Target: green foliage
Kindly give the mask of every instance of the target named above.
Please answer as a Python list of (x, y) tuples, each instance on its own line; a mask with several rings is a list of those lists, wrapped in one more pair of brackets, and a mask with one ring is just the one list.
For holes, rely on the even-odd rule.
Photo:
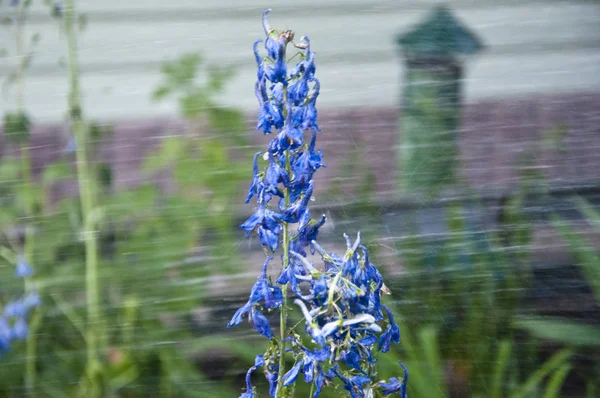
[(590, 325), (583, 324), (579, 322), (571, 321), (564, 319), (545, 317), (540, 317), (528, 316), (521, 319), (517, 318), (514, 323), (515, 327), (521, 329), (525, 330), (540, 339), (558, 342), (572, 346), (595, 347), (600, 346), (600, 328)]
[[(401, 255), (409, 272), (402, 280), (390, 286), (392, 291), (410, 299), (398, 303), (397, 312), (402, 314), (402, 341), (396, 358), (380, 357), (380, 369), (393, 368), (393, 361), (401, 360), (410, 370), (408, 395), (434, 397), (460, 396), (483, 397), (545, 397), (558, 396), (564, 380), (571, 368), (568, 362), (570, 351), (563, 351), (542, 365), (538, 365), (535, 338), (528, 342), (516, 342), (517, 336), (513, 329), (527, 287), (529, 278), (529, 249), (533, 233), (532, 225), (522, 210), (528, 190), (523, 187), (512, 196), (504, 199), (498, 230), (483, 232), (473, 229), (467, 221), (468, 214), (462, 204), (450, 204), (447, 208), (447, 235), (434, 242), (413, 234), (401, 241)], [(382, 372), (381, 377), (399, 376)], [(477, 209), (476, 203), (469, 203)]]
[(565, 378), (571, 369), (568, 361), (573, 352), (567, 349), (559, 351), (526, 377), (521, 379), (517, 377), (518, 357), (514, 356), (513, 342), (507, 339), (484, 343), (490, 351), (490, 358), (493, 369), (488, 376), (477, 374), (474, 378), (483, 378), (481, 387), (471, 384), (472, 380), (465, 379), (465, 373), (476, 370), (479, 365), (462, 362), (456, 358), (448, 359), (439, 343), (439, 334), (436, 328), (428, 326), (414, 328), (405, 323), (401, 323), (402, 337), (402, 347), (392, 355), (381, 355), (378, 359), (381, 378), (400, 377), (387, 370), (394, 369), (397, 361), (402, 361), (409, 370), (410, 374), (408, 389), (408, 396), (442, 398), (453, 396), (468, 396), (476, 398), (495, 398), (558, 397)]
[(23, 112), (6, 112), (4, 115), (4, 134), (9, 141), (17, 143), (23, 143), (28, 141), (30, 133), (31, 122), (28, 116)]
[[(93, 211), (99, 236), (101, 294), (107, 351), (101, 357), (103, 363), (102, 382), (107, 396), (138, 397), (154, 396), (158, 392), (160, 397), (228, 397), (236, 394), (228, 386), (208, 380), (190, 363), (190, 353), (181, 347), (194, 337), (189, 321), (190, 311), (200, 304), (204, 296), (203, 279), (211, 274), (234, 270), (236, 262), (231, 250), (237, 240), (233, 223), (241, 179), (247, 179), (247, 164), (241, 164), (231, 147), (246, 147), (244, 118), (241, 113), (231, 108), (219, 106), (214, 98), (223, 88), (231, 75), (231, 69), (208, 68), (201, 76), (196, 69), (201, 59), (197, 56), (182, 57), (180, 64), (163, 67), (166, 81), (163, 92), (180, 97), (183, 115), (194, 119), (205, 118), (209, 125), (206, 137), (190, 129), (184, 135), (167, 139), (141, 163), (144, 179), (151, 179), (155, 173), (168, 171), (176, 188), (171, 194), (161, 193), (153, 183), (118, 190), (114, 185), (111, 165), (96, 161), (102, 143), (113, 133), (110, 126), (91, 123), (86, 126), (85, 150), (90, 158), (91, 185), (99, 207)], [(24, 176), (31, 165), (19, 158), (3, 157), (0, 166), (0, 243), (4, 257), (12, 260), (22, 248), (22, 237), (9, 235), (10, 231), (22, 229), (24, 222), (35, 231), (35, 248), (31, 262), (35, 269), (36, 285), (44, 301), (41, 323), (43, 331), (36, 336), (39, 355), (36, 361), (38, 392), (53, 396), (89, 396), (85, 375), (87, 322), (84, 285), (85, 273), (84, 224), (79, 197), (66, 197), (53, 204), (49, 199), (55, 184), (64, 181), (77, 181), (73, 154), (65, 154), (62, 158), (46, 167), (34, 184), (24, 184)], [(25, 346), (19, 345), (3, 360), (0, 396), (24, 393)], [(19, 113), (5, 115), (5, 132), (9, 138), (18, 137), (21, 144), (28, 145), (29, 120)], [(11, 280), (14, 267), (0, 257), (0, 279)], [(25, 220), (24, 203), (32, 203), (35, 214)], [(196, 86), (188, 80), (197, 77), (208, 82), (204, 87)], [(3, 286), (3, 294), (9, 295), (23, 288)]]

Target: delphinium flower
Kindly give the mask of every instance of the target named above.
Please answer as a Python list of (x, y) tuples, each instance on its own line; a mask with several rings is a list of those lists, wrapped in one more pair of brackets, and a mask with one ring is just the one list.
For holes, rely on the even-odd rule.
[[(277, 253), (281, 249), (281, 270), (271, 276), (268, 271), (272, 257), (267, 258), (246, 304), (237, 311), (227, 326), (239, 325), (245, 315), (256, 330), (271, 341), (265, 354), (258, 356), (246, 376), (246, 389), (241, 398), (255, 398), (250, 376), (256, 370), (261, 367), (269, 384), (269, 396), (274, 397), (290, 397), (293, 385), (301, 374), (305, 382), (311, 384), (311, 397), (317, 398), (325, 386), (337, 381), (353, 398), (374, 396), (375, 391), (384, 396), (395, 394), (406, 398), (407, 369), (402, 365), (403, 379), (392, 378), (388, 381), (377, 381), (375, 351), (388, 352), (391, 343), (400, 343), (400, 331), (389, 308), (381, 303), (382, 294), (386, 292), (382, 276), (370, 259), (368, 249), (361, 244), (360, 233), (353, 242), (346, 235), (347, 251), (343, 258), (325, 251), (317, 242), (320, 227), (327, 221), (324, 215), (313, 220), (308, 206), (314, 194), (314, 174), (324, 165), (322, 151), (315, 146), (320, 131), (317, 121), (316, 101), (320, 93), (320, 83), (316, 76), (315, 54), (307, 37), (302, 37), (298, 43), (294, 43), (294, 33), (288, 30), (280, 32), (269, 27), (268, 9), (263, 12), (263, 26), (266, 37), (254, 43), (253, 50), (257, 66), (255, 92), (259, 105), (257, 130), (274, 136), (265, 152), (258, 152), (253, 158), (253, 175), (246, 201), (256, 199), (256, 211), (241, 226), (247, 236), (256, 235), (265, 252)], [(291, 328), (287, 326), (288, 296), (293, 295), (293, 301), (305, 319)], [(276, 310), (280, 312), (279, 337), (274, 335), (266, 315)], [(308, 260), (308, 252), (322, 256), (323, 264), (318, 267)], [(297, 58), (297, 64), (288, 72), (287, 62)], [(284, 368), (292, 359), (294, 363), (290, 369)], [(258, 47), (264, 42), (264, 56)], [(306, 339), (300, 336), (301, 329), (305, 331)]]
[[(28, 316), (31, 310), (40, 304), (40, 299), (37, 293), (31, 292), (22, 298), (11, 301), (5, 304), (0, 313), (0, 356), (10, 350), (11, 342), (26, 339), (28, 332)], [(29, 276), (33, 273), (32, 267), (26, 262), (23, 255), (19, 255), (15, 272), (16, 278), (25, 278)]]

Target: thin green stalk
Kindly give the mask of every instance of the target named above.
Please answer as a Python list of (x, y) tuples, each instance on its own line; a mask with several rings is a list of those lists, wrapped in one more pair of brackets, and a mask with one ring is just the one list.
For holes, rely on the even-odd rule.
[[(20, 148), (21, 168), (23, 184), (24, 202), (24, 209), (26, 217), (24, 248), (24, 260), (33, 265), (34, 241), (34, 229), (32, 225), (34, 214), (34, 195), (32, 191), (31, 161), (30, 159), (28, 143), (22, 143)], [(37, 337), (37, 333), (41, 320), (41, 316), (37, 308), (34, 308), (32, 317), (30, 323), (26, 343), (25, 372), (25, 388), (28, 396), (35, 397), (36, 371)], [(33, 285), (30, 277), (25, 277), (25, 294), (33, 293)]]
[(96, 207), (94, 191), (94, 181), (90, 169), (87, 151), (86, 127), (82, 116), (79, 83), (79, 74), (77, 36), (75, 26), (76, 14), (74, 0), (66, 0), (64, 10), (64, 29), (67, 40), (68, 52), (68, 68), (70, 92), (69, 97), (69, 114), (76, 144), (77, 173), (84, 226), (84, 234), (86, 269), (85, 286), (86, 286), (88, 323), (86, 332), (87, 358), (87, 373), (90, 383), (89, 397), (99, 397), (103, 393), (100, 378), (101, 371), (99, 353), (104, 351), (102, 346), (104, 339), (104, 335), (99, 296), (98, 261), (98, 244), (96, 230), (96, 222), (92, 222), (91, 217)]
[(21, 2), (18, 7), (16, 22), (16, 53), (18, 64), (15, 77), (17, 94), (16, 93), (17, 107), (21, 112), (24, 107), (24, 86), (25, 62), (26, 54), (25, 56), (24, 37), (24, 30), (26, 18), (26, 7), (25, 2)]
[[(24, 257), (28, 263), (33, 264), (34, 242), (34, 229), (32, 225), (35, 209), (35, 196), (33, 192), (33, 182), (31, 168), (31, 160), (29, 148), (29, 142), (21, 142), (20, 147), (20, 156), (24, 209), (26, 219), (24, 247)], [(21, 2), (18, 7), (16, 21), (16, 57), (18, 61), (16, 72), (16, 102), (19, 113), (23, 114), (25, 105), (25, 78), (26, 58), (24, 41), (26, 18), (26, 7), (25, 2)], [(25, 372), (24, 381), (27, 395), (35, 398), (37, 346), (37, 331), (41, 322), (41, 315), (37, 309), (33, 309), (33, 314), (29, 326), (29, 332), (26, 342)], [(25, 294), (33, 293), (33, 286), (30, 278), (25, 278)]]
[[(283, 390), (282, 381), (283, 376), (285, 373), (285, 360), (284, 355), (286, 347), (285, 341), (287, 329), (287, 309), (287, 284), (282, 286), (283, 303), (281, 307), (280, 316), (280, 333), (279, 350), (280, 356), (279, 360), (278, 381), (275, 397), (279, 397)], [(290, 243), (289, 226), (286, 221), (283, 226), (283, 268), (287, 267), (289, 262), (289, 247)], [(286, 163), (286, 170), (288, 174), (291, 174), (291, 169), (289, 152), (287, 149), (285, 153)], [(287, 187), (284, 191), (284, 200), (286, 209), (289, 205), (290, 197)]]
[[(276, 398), (283, 397), (282, 393), (283, 389), (282, 380), (285, 373), (285, 356), (286, 342), (283, 340), (286, 338), (287, 326), (287, 284), (282, 286), (282, 292), (283, 300), (280, 313), (280, 333), (279, 350), (280, 356), (279, 360), (278, 379), (275, 396)], [(283, 228), (283, 268), (287, 267), (289, 262), (289, 249), (290, 244), (289, 227), (288, 223), (284, 221)], [(286, 172), (291, 176), (291, 164), (289, 150), (285, 150)], [(290, 203), (290, 197), (289, 188), (284, 188), (284, 202), (286, 209)], [(287, 103), (287, 87), (284, 87), (283, 91), (284, 103)]]

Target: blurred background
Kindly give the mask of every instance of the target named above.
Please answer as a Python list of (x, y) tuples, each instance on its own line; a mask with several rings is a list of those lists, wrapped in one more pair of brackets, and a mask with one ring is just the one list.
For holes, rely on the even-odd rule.
[[(237, 227), (254, 209), (243, 203), (252, 175), (252, 156), (272, 139), (255, 130), (258, 107), (254, 93), (256, 67), (251, 44), (263, 35), (260, 16), (264, 8), (272, 7), (271, 26), (310, 37), (322, 90), (318, 103), (321, 147), (327, 167), (317, 173), (313, 213), (328, 215), (319, 242), (331, 251), (345, 251), (342, 234), (360, 232), (392, 291), (390, 300), (402, 332), (401, 344), (378, 361), (381, 379), (400, 375), (396, 360), (402, 360), (411, 372), (408, 391), (410, 397), (600, 397), (600, 2), (589, 0), (463, 1), (240, 1), (76, 0), (77, 14), (70, 19), (62, 2), (34, 0), (0, 2), (0, 75), (3, 79), (0, 107), (4, 118), (0, 141), (0, 307), (24, 293), (38, 292), (42, 304), (29, 315), (29, 336), (0, 354), (0, 397), (44, 397), (87, 396), (83, 386), (90, 327), (97, 331), (105, 397), (229, 397), (239, 395), (246, 370), (267, 344), (246, 325), (230, 330), (224, 326), (244, 301), (265, 257), (255, 238), (248, 241)], [(35, 271), (24, 283), (15, 278), (15, 266), (26, 261)], [(100, 313), (90, 326), (90, 288), (96, 286)], [(99, 272), (90, 280), (90, 260)], [(88, 256), (92, 242), (98, 255)], [(296, 396), (309, 396), (300, 386)]]

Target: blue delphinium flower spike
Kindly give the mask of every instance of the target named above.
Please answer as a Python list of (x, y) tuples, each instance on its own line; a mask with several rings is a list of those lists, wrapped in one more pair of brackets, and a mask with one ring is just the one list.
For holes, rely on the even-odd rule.
[[(309, 38), (303, 37), (300, 44), (293, 43), (294, 34), (290, 31), (278, 32), (268, 24), (269, 8), (263, 12), (262, 22), (265, 38), (254, 42), (253, 51), (257, 66), (255, 92), (259, 106), (257, 128), (266, 134), (275, 133), (263, 157), (267, 164), (259, 168), (260, 151), (253, 158), (253, 175), (246, 201), (256, 198), (256, 210), (241, 226), (249, 236), (254, 233), (265, 250), (276, 253), (283, 244), (282, 268), (274, 285), (266, 270), (272, 257), (268, 257), (245, 305), (238, 309), (227, 326), (239, 325), (245, 315), (254, 329), (271, 340), (267, 353), (246, 373), (246, 391), (241, 398), (254, 398), (250, 375), (260, 365), (269, 384), (269, 394), (273, 397), (281, 392), (278, 388), (291, 386), (303, 375), (304, 382), (313, 384), (313, 398), (318, 398), (323, 388), (337, 379), (352, 397), (362, 398), (376, 394), (373, 390), (378, 389), (386, 396), (398, 392), (405, 398), (407, 371), (402, 382), (395, 379), (378, 383), (372, 379), (376, 358), (372, 355), (377, 346), (383, 353), (400, 340), (400, 331), (389, 308), (381, 304), (381, 295), (386, 292), (382, 276), (370, 259), (368, 249), (360, 243), (360, 233), (354, 241), (347, 237), (347, 252), (343, 257), (326, 251), (316, 242), (320, 228), (326, 221), (326, 216), (313, 221), (309, 207), (314, 188), (314, 173), (324, 165), (322, 150), (315, 148), (319, 130), (316, 104), (320, 91), (320, 82), (316, 77), (315, 57)], [(271, 310), (284, 306), (284, 291), (292, 294), (305, 319), (303, 328), (312, 341), (309, 349), (298, 336), (302, 324), (282, 331), (281, 341), (273, 334), (266, 315)], [(298, 62), (289, 75), (286, 60), (286, 46), (292, 42), (299, 54), (291, 54), (290, 59), (297, 58)], [(308, 259), (307, 247), (321, 256), (322, 264), (318, 265)], [(286, 354), (295, 361), (291, 368), (280, 368)], [(262, 56), (258, 44), (264, 41), (266, 55)], [(305, 135), (311, 133), (310, 143), (306, 143)]]

